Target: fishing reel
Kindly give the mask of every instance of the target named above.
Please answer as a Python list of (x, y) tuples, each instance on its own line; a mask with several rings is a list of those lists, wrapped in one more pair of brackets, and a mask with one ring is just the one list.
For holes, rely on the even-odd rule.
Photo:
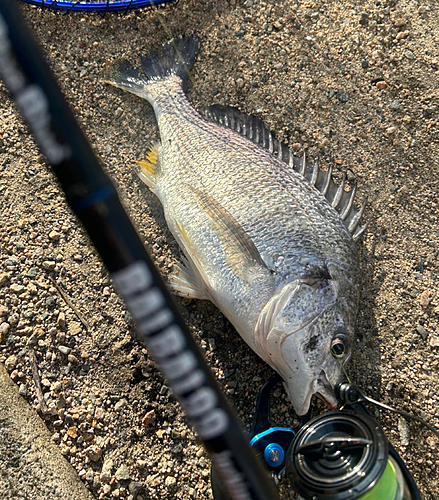
[[(421, 500), (420, 493), (411, 475), (400, 456), (386, 438), (383, 431), (371, 416), (363, 405), (364, 401), (373, 402), (348, 383), (338, 384), (336, 391), (337, 396), (343, 406), (343, 410), (329, 412), (310, 420), (310, 413), (303, 417), (296, 417), (299, 423), (295, 428), (272, 427), (269, 420), (270, 408), (269, 401), (271, 392), (282, 379), (276, 374), (259, 391), (252, 433), (251, 444), (262, 458), (269, 475), (277, 482), (282, 474), (285, 474), (291, 487), (305, 500)], [(212, 492), (215, 500), (230, 500), (229, 496), (224, 492), (220, 480), (212, 469)]]

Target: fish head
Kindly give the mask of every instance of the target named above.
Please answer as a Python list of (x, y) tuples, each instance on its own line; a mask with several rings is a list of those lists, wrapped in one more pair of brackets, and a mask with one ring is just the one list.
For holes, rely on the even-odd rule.
[(354, 328), (355, 314), (352, 314), (352, 304), (338, 295), (337, 285), (329, 280), (322, 280), (312, 283), (301, 280), (296, 280), (283, 286), (267, 303), (258, 319), (256, 334), (258, 345), (262, 352), (261, 356), (282, 376), (288, 396), (292, 402), (297, 415), (307, 414), (312, 396), (316, 395), (325, 401), (330, 408), (334, 409), (338, 403), (334, 390), (335, 385), (344, 380), (343, 367), (350, 357)]

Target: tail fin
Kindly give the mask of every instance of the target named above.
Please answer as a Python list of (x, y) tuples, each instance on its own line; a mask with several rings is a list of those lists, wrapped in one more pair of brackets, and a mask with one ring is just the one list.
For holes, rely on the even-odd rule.
[(164, 47), (161, 54), (157, 51), (148, 56), (144, 56), (140, 58), (141, 65), (144, 72), (143, 75), (126, 60), (119, 61), (111, 67), (105, 80), (108, 83), (124, 90), (128, 91), (141, 97), (146, 98), (145, 88), (150, 81), (164, 79), (175, 74), (180, 77), (184, 87), (187, 82), (188, 76), (196, 54), (199, 44), (199, 38), (184, 36), (179, 38), (170, 40)]
[(160, 79), (168, 76), (175, 75), (179, 76), (182, 80), (184, 85), (186, 84), (190, 70), (194, 60), (199, 44), (199, 39), (196, 37), (189, 37), (186, 36), (170, 40), (164, 47), (162, 56), (157, 51), (148, 57), (141, 57), (141, 63), (144, 71), (149, 79)]

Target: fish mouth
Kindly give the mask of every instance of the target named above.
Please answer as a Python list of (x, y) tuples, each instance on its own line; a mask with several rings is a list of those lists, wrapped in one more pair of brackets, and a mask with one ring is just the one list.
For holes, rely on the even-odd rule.
[(320, 399), (332, 410), (336, 409), (339, 402), (335, 394), (334, 390), (332, 386), (329, 382), (324, 371), (322, 370), (317, 380), (317, 383), (320, 387), (315, 391), (315, 395)]
[[(293, 405), (295, 411), (298, 416), (305, 415), (309, 410), (311, 404), (311, 400), (314, 395), (320, 399), (332, 410), (336, 409), (339, 403), (332, 386), (328, 380), (324, 371), (322, 370), (316, 378), (309, 380), (306, 388), (302, 392), (296, 384), (283, 382), (288, 395)], [(288, 380), (285, 377), (284, 380)]]

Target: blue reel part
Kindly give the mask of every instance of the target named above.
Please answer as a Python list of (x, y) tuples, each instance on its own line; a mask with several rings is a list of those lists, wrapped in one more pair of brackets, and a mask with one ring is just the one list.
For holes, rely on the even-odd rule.
[(285, 463), (285, 459), (289, 447), (295, 435), (295, 431), (291, 428), (273, 427), (257, 434), (251, 439), (250, 443), (263, 457), (268, 468), (278, 476), (284, 471), (286, 465)]

